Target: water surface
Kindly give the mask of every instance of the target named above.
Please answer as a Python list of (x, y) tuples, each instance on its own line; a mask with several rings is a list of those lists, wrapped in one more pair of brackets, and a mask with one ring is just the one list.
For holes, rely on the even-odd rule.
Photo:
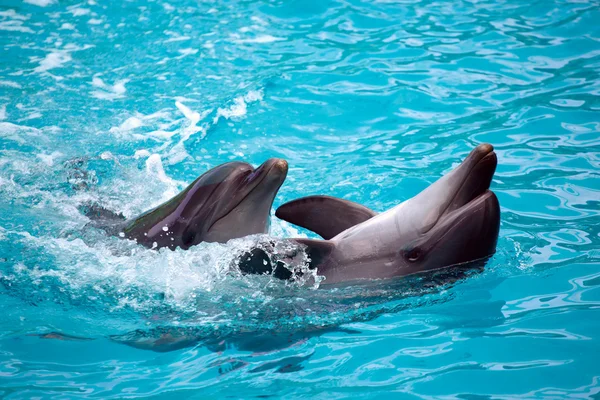
[[(48, 0), (1, 1), (0, 10), (0, 396), (11, 399), (276, 397), (363, 398), (594, 398), (600, 391), (600, 218), (600, 10), (598, 1), (279, 1), (90, 1), (78, 3)], [(131, 217), (168, 199), (209, 168), (231, 160), (245, 160), (257, 166), (270, 156), (288, 159), (291, 171), (274, 205), (313, 193), (340, 196), (381, 212), (410, 198), (459, 163), (476, 144), (493, 142), (500, 162), (492, 187), (503, 209), (498, 252), (482, 270), (432, 286), (418, 279), (319, 289), (284, 283), (265, 277), (242, 277), (229, 272), (230, 257), (251, 239), (226, 244), (204, 244), (187, 251), (153, 251), (84, 227), (88, 221), (78, 208), (93, 201)], [(281, 237), (311, 234), (274, 219), (270, 235)]]

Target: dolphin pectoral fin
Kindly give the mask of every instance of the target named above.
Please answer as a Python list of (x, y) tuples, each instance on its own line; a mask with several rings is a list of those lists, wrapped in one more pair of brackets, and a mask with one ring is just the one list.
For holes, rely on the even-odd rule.
[(319, 240), (299, 238), (292, 239), (292, 240), (307, 247), (306, 252), (310, 259), (310, 264), (311, 268), (315, 268), (325, 261), (334, 249), (335, 248), (335, 244), (327, 240)]
[(126, 220), (125, 216), (121, 213), (117, 213), (102, 206), (96, 203), (90, 202), (80, 206), (80, 211), (87, 217), (94, 221), (107, 221), (122, 222)]
[(79, 211), (91, 220), (86, 226), (88, 226), (103, 230), (109, 234), (116, 235), (119, 230), (119, 226), (124, 223), (126, 219), (123, 214), (112, 211), (96, 203), (89, 202), (80, 206)]
[(332, 238), (347, 229), (353, 226), (363, 222), (375, 216), (375, 212), (359, 204), (350, 201), (328, 196), (308, 196), (284, 204), (278, 208), (275, 215), (279, 218), (312, 231), (318, 234), (327, 240)]

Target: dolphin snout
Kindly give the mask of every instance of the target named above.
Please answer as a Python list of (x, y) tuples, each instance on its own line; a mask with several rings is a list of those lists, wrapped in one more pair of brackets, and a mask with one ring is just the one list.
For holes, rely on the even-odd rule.
[(490, 153), (494, 150), (494, 148), (491, 144), (487, 143), (484, 143), (479, 145), (473, 150), (480, 153), (482, 153), (482, 155), (486, 155)]
[(254, 172), (249, 175), (249, 182), (261, 182), (264, 180), (265, 183), (271, 186), (276, 183), (278, 188), (287, 177), (288, 168), (288, 164), (286, 160), (278, 158), (272, 158), (267, 160), (257, 168)]
[(288, 164), (286, 160), (279, 158), (272, 158), (268, 159), (263, 165), (267, 168), (269, 176), (286, 176), (288, 171)]
[(494, 148), (491, 144), (487, 143), (483, 143), (474, 148), (466, 158), (463, 162), (463, 164), (468, 164), (473, 165), (478, 163), (484, 159), (489, 159), (495, 156)]
[(279, 170), (279, 171), (287, 173), (288, 169), (288, 164), (286, 160), (278, 158), (274, 158), (269, 160), (272, 164), (272, 168)]

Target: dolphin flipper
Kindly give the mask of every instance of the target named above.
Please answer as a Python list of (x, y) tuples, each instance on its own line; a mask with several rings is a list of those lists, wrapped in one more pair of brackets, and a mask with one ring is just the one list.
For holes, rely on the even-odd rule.
[(276, 214), (277, 217), (286, 221), (310, 230), (318, 234), (327, 240), (332, 238), (348, 228), (363, 222), (378, 214), (373, 211), (359, 204), (350, 201), (328, 196), (308, 196), (284, 204), (277, 209)]
[(93, 221), (108, 222), (122, 222), (126, 220), (126, 217), (121, 213), (117, 213), (102, 206), (97, 203), (90, 202), (82, 205), (79, 209), (82, 213)]
[(116, 235), (121, 230), (122, 224), (126, 221), (126, 217), (123, 214), (112, 211), (96, 203), (90, 202), (80, 206), (78, 210), (92, 221), (85, 225), (104, 230), (107, 234)]

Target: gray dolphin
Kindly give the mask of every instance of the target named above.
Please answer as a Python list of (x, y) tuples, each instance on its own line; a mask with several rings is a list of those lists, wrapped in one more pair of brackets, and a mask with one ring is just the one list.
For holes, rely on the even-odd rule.
[(361, 205), (344, 200), (325, 196), (312, 196), (295, 200), (282, 205), (276, 212), (277, 217), (320, 234), (326, 240), (292, 239), (306, 246), (311, 260), (311, 268), (317, 267), (319, 275), (326, 276), (325, 284), (364, 279), (392, 278), (432, 270), (485, 258), (495, 253), (500, 221), (500, 210), (498, 201), (494, 193), (488, 190), (497, 164), (497, 158), (490, 144), (481, 144), (474, 149), (460, 165), (414, 197), (385, 212), (378, 214)]
[(226, 242), (231, 239), (259, 233), (267, 233), (269, 225), (269, 216), (274, 198), (286, 177), (288, 168), (287, 162), (282, 159), (273, 158), (266, 161), (257, 170), (245, 162), (231, 162), (220, 165), (206, 172), (175, 197), (133, 219), (125, 221), (123, 217), (99, 208), (88, 209), (86, 213), (92, 219), (99, 220), (94, 225), (133, 240), (148, 247), (157, 248), (167, 247), (173, 249), (178, 247), (186, 249), (201, 242)]

